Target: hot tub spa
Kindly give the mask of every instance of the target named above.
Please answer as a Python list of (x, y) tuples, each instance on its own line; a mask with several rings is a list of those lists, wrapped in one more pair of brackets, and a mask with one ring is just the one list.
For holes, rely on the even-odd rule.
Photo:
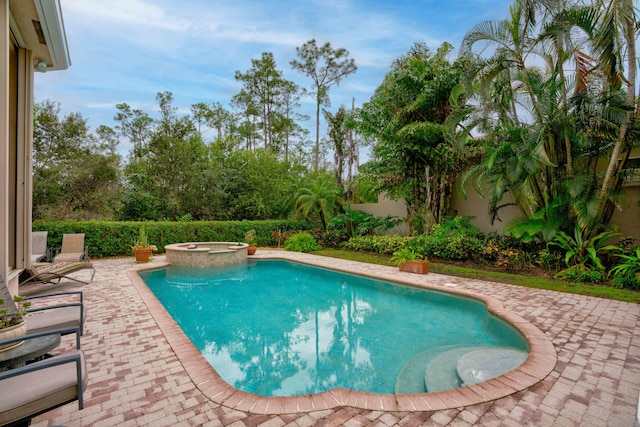
[(168, 245), (164, 248), (167, 262), (173, 265), (189, 267), (214, 267), (227, 266), (239, 264), (246, 262), (247, 256), (248, 244), (237, 242), (188, 242)]

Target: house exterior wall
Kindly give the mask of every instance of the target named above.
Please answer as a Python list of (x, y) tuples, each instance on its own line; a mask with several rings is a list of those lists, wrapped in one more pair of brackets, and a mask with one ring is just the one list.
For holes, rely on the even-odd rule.
[(2, 85), (0, 91), (0, 204), (0, 272), (7, 281), (14, 279), (14, 268), (10, 268), (9, 263), (9, 181), (10, 157), (9, 153), (10, 125), (9, 111), (10, 103), (10, 54), (9, 7), (8, 0), (0, 0), (0, 41), (1, 45), (0, 58), (0, 81)]
[[(14, 295), (18, 293), (18, 275), (30, 263), (31, 240), (33, 119), (33, 86), (34, 64), (39, 61), (45, 61), (49, 70), (65, 69), (70, 65), (59, 0), (0, 0), (0, 89), (0, 272)], [(40, 22), (43, 32), (39, 37), (33, 25), (33, 21)]]

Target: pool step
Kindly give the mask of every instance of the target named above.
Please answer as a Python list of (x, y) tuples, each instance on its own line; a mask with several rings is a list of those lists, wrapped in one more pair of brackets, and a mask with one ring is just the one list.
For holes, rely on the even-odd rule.
[[(442, 353), (463, 349), (467, 352), (481, 348), (478, 346), (456, 345), (444, 346), (428, 350), (418, 354), (403, 366), (396, 379), (395, 390), (395, 394), (403, 394), (422, 393), (427, 392), (427, 386), (425, 380), (425, 368), (430, 365), (431, 361), (435, 358), (439, 357)], [(461, 381), (454, 370), (449, 372), (448, 384)], [(447, 388), (453, 388), (458, 387), (458, 385), (453, 385)]]
[(482, 351), (491, 347), (479, 346), (459, 346), (459, 347), (442, 352), (431, 360), (426, 367), (423, 373), (423, 379), (428, 392), (440, 391), (460, 387), (462, 383), (457, 371), (457, 364), (459, 359), (466, 354), (471, 352)]
[(528, 352), (510, 348), (490, 348), (487, 349), (472, 351), (461, 356), (457, 363), (457, 374), (461, 378), (463, 385), (469, 385), (484, 381), (501, 375), (514, 369), (523, 363), (528, 358)]
[(428, 350), (417, 355), (404, 365), (396, 378), (395, 389), (395, 394), (408, 394), (441, 391), (488, 380), (503, 374), (515, 368), (525, 361), (528, 356), (528, 352), (511, 348), (481, 346), (451, 345)]

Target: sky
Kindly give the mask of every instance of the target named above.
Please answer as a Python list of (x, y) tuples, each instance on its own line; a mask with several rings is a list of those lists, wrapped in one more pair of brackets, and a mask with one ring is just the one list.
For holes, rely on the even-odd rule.
[[(332, 48), (346, 48), (359, 69), (330, 89), (331, 105), (328, 109), (334, 112), (341, 104), (350, 107), (353, 98), (357, 107), (369, 100), (388, 72), (393, 60), (408, 52), (414, 43), (423, 42), (434, 51), (444, 42), (449, 42), (457, 49), (466, 32), (481, 21), (505, 19), (511, 1), (500, 0), (151, 0), (60, 0), (72, 66), (68, 70), (35, 73), (35, 101), (51, 100), (60, 103), (62, 115), (78, 112), (87, 119), (92, 131), (99, 125), (115, 126), (116, 104), (125, 103), (156, 118), (158, 109), (155, 97), (158, 92), (171, 91), (179, 114), (189, 114), (191, 104), (220, 102), (227, 109), (231, 98), (243, 87), (234, 77), (236, 71), (246, 72), (251, 66), (251, 59), (259, 59), (263, 52), (271, 52), (283, 77), (311, 89), (311, 79), (291, 69), (289, 63), (296, 58), (296, 48), (313, 38), (320, 45), (330, 41)], [(314, 99), (302, 99), (301, 112), (314, 117)], [(311, 130), (310, 138), (314, 139), (314, 120), (301, 124)], [(120, 148), (126, 153), (130, 148), (124, 142)]]

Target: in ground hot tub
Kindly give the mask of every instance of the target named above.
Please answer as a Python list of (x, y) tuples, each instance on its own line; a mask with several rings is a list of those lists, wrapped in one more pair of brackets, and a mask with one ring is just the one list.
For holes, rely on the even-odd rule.
[(168, 245), (164, 247), (167, 262), (173, 265), (191, 267), (215, 267), (239, 264), (246, 262), (248, 244), (236, 242), (188, 242)]

